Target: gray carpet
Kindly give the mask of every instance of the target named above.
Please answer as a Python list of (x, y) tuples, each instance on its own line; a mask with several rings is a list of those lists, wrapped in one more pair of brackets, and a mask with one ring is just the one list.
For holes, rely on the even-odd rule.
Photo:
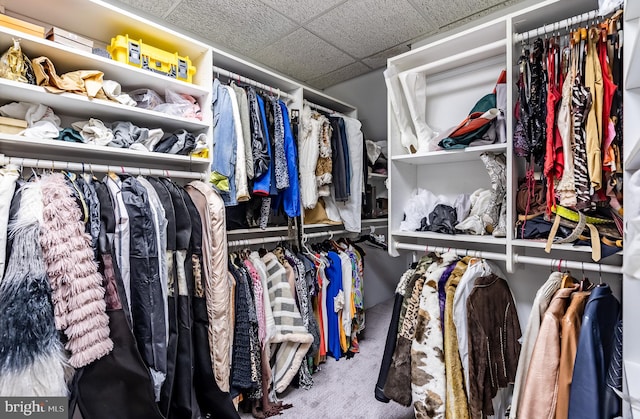
[[(394, 300), (390, 299), (367, 310), (366, 315), (365, 339), (360, 341), (360, 353), (350, 360), (342, 358), (337, 362), (332, 358), (321, 364), (321, 370), (313, 375), (314, 384), (310, 391), (292, 387), (279, 396), (286, 403), (294, 404), (292, 408), (285, 410), (279, 418), (299, 418), (308, 417), (334, 419), (409, 419), (414, 417), (413, 408), (406, 408), (392, 401), (386, 404), (375, 400), (374, 390), (378, 375)], [(252, 418), (251, 414), (242, 413), (241, 418)]]

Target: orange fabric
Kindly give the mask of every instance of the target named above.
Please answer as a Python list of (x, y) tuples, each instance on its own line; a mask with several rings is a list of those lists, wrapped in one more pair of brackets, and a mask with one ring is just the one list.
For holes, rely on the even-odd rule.
[(561, 326), (561, 351), (558, 378), (558, 396), (555, 419), (568, 419), (570, 390), (581, 325), (583, 315), (585, 306), (591, 292), (577, 292), (572, 295), (570, 304), (562, 319)]
[(341, 349), (343, 352), (347, 352), (348, 348), (347, 340), (344, 328), (342, 326), (342, 317), (344, 313), (343, 310), (341, 310), (338, 317), (339, 319), (340, 344)]

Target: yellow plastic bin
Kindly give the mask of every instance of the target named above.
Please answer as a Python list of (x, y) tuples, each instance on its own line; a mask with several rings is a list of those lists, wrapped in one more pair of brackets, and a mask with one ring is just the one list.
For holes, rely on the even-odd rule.
[(189, 58), (180, 56), (178, 53), (170, 53), (161, 49), (144, 44), (142, 40), (138, 40), (130, 39), (128, 35), (119, 35), (111, 39), (111, 45), (106, 47), (114, 60), (170, 77), (176, 79), (192, 83), (192, 78), (196, 71)]

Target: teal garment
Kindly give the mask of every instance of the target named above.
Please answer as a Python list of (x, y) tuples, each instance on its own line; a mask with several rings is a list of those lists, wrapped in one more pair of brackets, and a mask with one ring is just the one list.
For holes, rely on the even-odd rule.
[(84, 141), (80, 133), (72, 128), (66, 128), (61, 131), (60, 131), (59, 135), (56, 139), (56, 140), (60, 140), (68, 142), (73, 142), (84, 143)]
[(459, 149), (466, 148), (472, 142), (476, 140), (482, 139), (484, 135), (488, 132), (494, 120), (492, 120), (469, 132), (465, 129), (463, 134), (457, 134), (458, 131), (464, 129), (469, 124), (491, 109), (496, 108), (496, 96), (494, 92), (486, 95), (477, 102), (469, 113), (469, 115), (449, 136), (440, 141), (438, 145), (445, 149)]

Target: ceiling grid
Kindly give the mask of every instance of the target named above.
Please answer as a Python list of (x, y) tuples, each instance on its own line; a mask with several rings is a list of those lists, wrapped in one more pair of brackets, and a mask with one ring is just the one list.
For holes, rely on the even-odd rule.
[(443, 30), (449, 30), (476, 18), (524, 0), (389, 0), (301, 0), (297, 1), (279, 0), (107, 0), (122, 3), (176, 27), (257, 62), (319, 89), (323, 89), (360, 75), (385, 66), (388, 58), (408, 51), (411, 43)]

